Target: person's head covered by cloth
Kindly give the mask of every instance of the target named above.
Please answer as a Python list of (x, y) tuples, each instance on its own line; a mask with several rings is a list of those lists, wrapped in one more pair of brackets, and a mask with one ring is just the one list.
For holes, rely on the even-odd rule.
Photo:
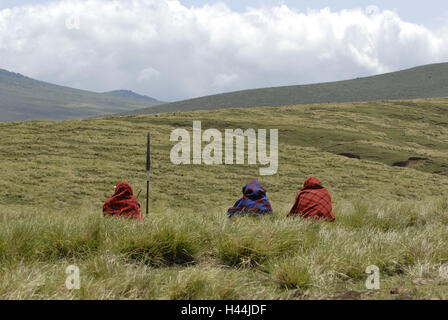
[(245, 215), (257, 216), (259, 217), (264, 216), (268, 214), (272, 214), (272, 208), (268, 199), (267, 200), (266, 191), (263, 187), (258, 180), (254, 179), (245, 185), (242, 190), (244, 196), (236, 202), (233, 207), (229, 208), (227, 212), (228, 217), (231, 218), (234, 216)]
[(117, 184), (115, 188), (115, 192), (113, 196), (106, 201), (103, 205), (103, 216), (118, 216), (135, 219), (142, 221), (143, 219), (140, 208), (140, 205), (138, 201), (133, 195), (133, 191), (131, 186), (126, 182), (122, 181)]
[(305, 181), (302, 189), (298, 193), (293, 206), (287, 216), (300, 216), (306, 219), (310, 218), (321, 219), (325, 219), (330, 221), (334, 221), (335, 217), (332, 211), (332, 200), (329, 192), (325, 189), (317, 178), (313, 177), (308, 177)]

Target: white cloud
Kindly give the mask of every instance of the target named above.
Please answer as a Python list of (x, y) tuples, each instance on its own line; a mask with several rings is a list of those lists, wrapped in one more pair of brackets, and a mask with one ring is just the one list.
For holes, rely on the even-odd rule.
[(138, 78), (139, 81), (142, 82), (149, 82), (155, 78), (160, 75), (160, 72), (157, 70), (151, 67), (149, 67), (140, 71)]
[(219, 88), (223, 88), (231, 86), (234, 83), (239, 80), (239, 75), (234, 73), (229, 74), (223, 73), (219, 73), (221, 74), (216, 75), (215, 80), (214, 78), (213, 86)]
[(99, 91), (118, 89), (130, 89), (165, 100), (174, 100), (226, 91), (260, 87), (306, 83), (344, 79), (396, 70), (427, 63), (448, 61), (448, 27), (433, 30), (404, 21), (394, 11), (380, 11), (373, 7), (333, 12), (327, 9), (298, 12), (284, 5), (249, 9), (243, 13), (232, 11), (224, 4), (207, 5), (199, 8), (186, 8), (176, 1), (146, 0), (90, 0), (82, 1), (74, 0), (16, 7), (0, 11), (0, 67), (55, 83)]

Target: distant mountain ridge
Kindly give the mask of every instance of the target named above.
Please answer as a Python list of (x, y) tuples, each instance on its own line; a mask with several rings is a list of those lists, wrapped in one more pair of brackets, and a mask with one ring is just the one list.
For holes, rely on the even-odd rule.
[(265, 88), (238, 91), (207, 96), (170, 103), (155, 107), (136, 110), (124, 114), (145, 114), (165, 112), (220, 109), (221, 108), (237, 108), (267, 106), (276, 106), (341, 102), (373, 101), (380, 100), (400, 100), (424, 98), (448, 97), (448, 62), (421, 66), (405, 70), (350, 80), (312, 84)]
[(28, 78), (23, 75), (19, 73), (12, 72), (2, 69), (0, 69), (0, 76), (7, 76), (19, 78)]
[(134, 99), (139, 100), (143, 100), (153, 102), (160, 102), (156, 99), (145, 95), (141, 95), (130, 90), (114, 90), (112, 91), (104, 92), (104, 94), (112, 95), (121, 97)]
[(60, 120), (98, 116), (118, 113), (148, 107), (164, 103), (155, 99), (149, 97), (145, 98), (137, 94), (127, 96), (118, 94), (106, 94), (76, 89), (48, 83), (30, 78), (18, 73), (11, 72), (6, 70), (0, 69), (0, 121), (48, 120)]

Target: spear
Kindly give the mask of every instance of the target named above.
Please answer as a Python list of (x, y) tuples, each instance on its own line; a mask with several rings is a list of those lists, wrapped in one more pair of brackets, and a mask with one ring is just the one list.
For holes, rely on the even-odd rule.
[(149, 181), (150, 163), (150, 132), (148, 132), (147, 137), (147, 145), (146, 162), (147, 180), (147, 184), (146, 203), (146, 215), (148, 215), (149, 209)]

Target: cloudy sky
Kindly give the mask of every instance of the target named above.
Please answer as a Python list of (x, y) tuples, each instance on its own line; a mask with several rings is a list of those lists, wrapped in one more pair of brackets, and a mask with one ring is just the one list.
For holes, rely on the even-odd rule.
[(429, 63), (448, 62), (448, 2), (431, 0), (415, 2), (401, 0), (375, 1), (340, 0), (336, 1), (314, 0), (235, 0), (231, 1), (195, 0), (166, 1), (162, 0), (67, 0), (63, 1), (29, 0), (0, 0), (0, 68), (21, 73), (34, 78), (77, 88), (98, 91), (129, 89), (167, 101), (172, 101), (222, 92), (252, 88), (320, 82), (346, 79), (392, 71)]

